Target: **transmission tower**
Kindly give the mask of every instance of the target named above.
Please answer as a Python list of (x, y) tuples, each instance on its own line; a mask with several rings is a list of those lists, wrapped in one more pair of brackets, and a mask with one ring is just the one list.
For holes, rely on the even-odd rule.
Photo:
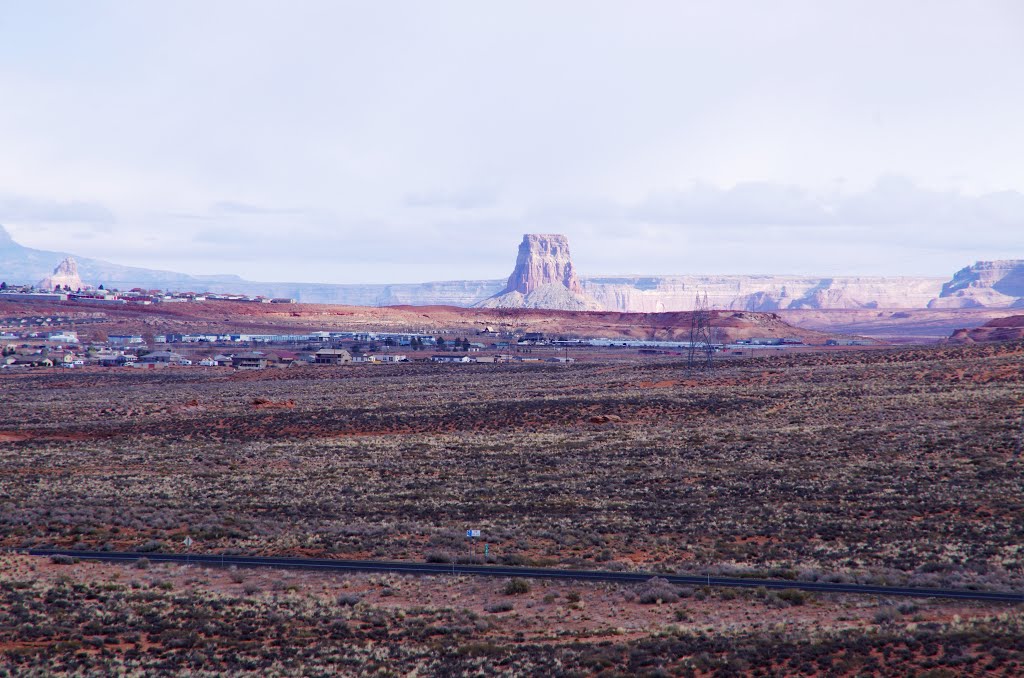
[(713, 368), (713, 359), (714, 345), (712, 340), (711, 313), (706, 292), (696, 294), (694, 309), (691, 315), (691, 323), (687, 365), (688, 371), (692, 371), (700, 367), (705, 367), (709, 369)]

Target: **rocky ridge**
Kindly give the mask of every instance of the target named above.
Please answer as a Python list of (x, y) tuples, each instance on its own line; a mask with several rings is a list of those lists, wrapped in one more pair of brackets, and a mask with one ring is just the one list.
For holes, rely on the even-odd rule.
[[(378, 306), (401, 305), (442, 305), (634, 312), (664, 312), (692, 310), (697, 293), (707, 293), (711, 307), (753, 311), (816, 309), (911, 309), (1024, 308), (1024, 260), (981, 261), (961, 270), (950, 280), (936, 277), (878, 277), (856, 276), (832, 277), (761, 275), (654, 275), (582, 276), (577, 273), (569, 255), (567, 239), (560, 235), (525, 236), (516, 268), (508, 280), (461, 280), (399, 284), (336, 284), (250, 281), (229, 275), (195, 276), (165, 271), (129, 267), (93, 259), (77, 258), (81, 280), (89, 284), (126, 289), (136, 287), (290, 297), (302, 302)], [(0, 226), (0, 281), (17, 284), (30, 284), (48, 273), (56, 263), (70, 254), (22, 247)]]
[(979, 327), (956, 329), (946, 341), (956, 344), (989, 342), (1012, 341), (1024, 339), (1024, 315), (1015, 315), (1002, 318), (994, 319)]
[(687, 276), (618, 276), (584, 277), (582, 281), (584, 290), (605, 308), (635, 312), (659, 312), (693, 309), (696, 295), (706, 293), (711, 307), (753, 311), (770, 311), (796, 309), (924, 308), (940, 294), (943, 278), (907, 277), (819, 277), (762, 275), (691, 275)]

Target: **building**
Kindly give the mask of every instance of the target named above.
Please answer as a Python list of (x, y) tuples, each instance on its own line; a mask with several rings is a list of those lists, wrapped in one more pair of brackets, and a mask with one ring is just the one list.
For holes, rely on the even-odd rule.
[(42, 355), (10, 355), (2, 361), (7, 365), (15, 367), (53, 367), (54, 362), (47, 357)]
[(128, 365), (137, 362), (137, 357), (133, 355), (127, 355), (111, 353), (102, 353), (96, 355), (94, 359), (100, 366), (113, 367)]
[(71, 331), (60, 331), (58, 332), (54, 332), (48, 333), (47, 338), (50, 341), (65, 343), (79, 343), (77, 332)]
[(139, 335), (108, 335), (108, 343), (115, 346), (123, 346), (141, 344), (143, 343), (143, 337)]
[(239, 370), (261, 370), (267, 368), (267, 360), (265, 355), (261, 352), (254, 351), (250, 352), (240, 353), (233, 356), (232, 361), (232, 365)]
[(51, 293), (47, 292), (20, 293), (14, 292), (2, 292), (3, 296), (2, 299), (6, 301), (66, 301), (68, 298), (68, 294), (55, 292)]
[(341, 364), (354, 362), (351, 355), (346, 349), (337, 349), (326, 348), (318, 350), (315, 354), (315, 364)]
[(408, 356), (396, 354), (379, 354), (370, 356), (371, 358), (371, 362), (390, 363), (406, 362)]
[(145, 355), (138, 359), (138, 363), (147, 365), (150, 364), (163, 364), (190, 365), (191, 361), (187, 359), (182, 355), (172, 351), (155, 351)]
[(453, 354), (436, 354), (431, 356), (431, 361), (438, 363), (469, 363), (474, 361), (468, 355), (451, 353)]

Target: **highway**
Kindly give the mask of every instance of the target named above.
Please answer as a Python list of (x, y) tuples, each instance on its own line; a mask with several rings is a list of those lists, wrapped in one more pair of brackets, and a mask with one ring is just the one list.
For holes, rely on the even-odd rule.
[(114, 562), (134, 561), (145, 558), (152, 562), (165, 562), (226, 567), (300, 569), (331, 571), (389, 572), (420, 575), (461, 575), (633, 583), (646, 581), (655, 575), (678, 585), (740, 588), (795, 589), (809, 592), (918, 597), (935, 597), (978, 601), (1024, 603), (1024, 593), (1019, 592), (960, 589), (941, 589), (770, 579), (739, 578), (689, 575), (672, 575), (652, 572), (583, 570), (485, 565), (468, 565), (366, 560), (346, 560), (201, 554), (84, 551), (60, 549), (30, 549), (20, 552), (35, 556), (65, 555), (80, 559)]

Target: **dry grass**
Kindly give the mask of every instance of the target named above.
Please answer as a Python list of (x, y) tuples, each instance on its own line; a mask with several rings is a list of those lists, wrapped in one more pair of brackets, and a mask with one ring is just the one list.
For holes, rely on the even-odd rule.
[[(676, 361), (590, 363), (571, 366), (407, 365), (382, 369), (312, 368), (245, 374), (174, 371), (37, 372), (0, 377), (0, 534), (5, 546), (64, 546), (175, 551), (187, 533), (197, 540), (193, 551), (479, 561), (483, 543), (467, 544), (465, 529), (481, 528), (491, 558), (505, 563), (767, 574), (792, 578), (1008, 588), (1020, 586), (1024, 471), (1014, 455), (1024, 393), (1024, 345), (1020, 344), (821, 353), (738, 361), (710, 374), (688, 377)], [(0, 589), (8, 627), (34, 628), (71, 615), (83, 629), (100, 603), (150, 611), (153, 627), (138, 644), (123, 642), (61, 646), (52, 638), (39, 647), (16, 634), (4, 654), (9, 667), (107, 667), (103, 660), (183, 671), (203, 663), (224, 670), (294, 672), (307, 665), (343, 671), (354, 658), (396, 671), (526, 673), (695, 671), (733, 673), (769, 665), (775, 673), (870, 673), (888, 665), (914, 671), (990, 672), (1009, 675), (1021, 669), (1019, 616), (963, 625), (949, 620), (912, 629), (894, 605), (870, 612), (875, 633), (754, 628), (738, 631), (723, 621), (707, 630), (564, 638), (556, 633), (533, 642), (527, 630), (479, 631), (551, 593), (540, 587), (518, 596), (492, 595), (471, 611), (415, 612), (412, 598), (396, 609), (360, 598), (352, 603), (278, 603), (272, 585), (245, 576), (225, 602), (200, 587), (101, 592), (92, 584), (29, 583)], [(765, 595), (755, 604), (792, 614), (818, 605), (793, 594)], [(636, 591), (631, 606), (661, 611), (672, 593)], [(358, 615), (343, 642), (330, 636), (341, 607)], [(687, 597), (669, 605), (672, 624), (693, 617)], [(222, 625), (208, 635), (190, 626), (197, 613)], [(253, 408), (254, 399), (294, 403), (289, 408)]]
[(672, 602), (647, 603), (644, 594), (667, 586), (656, 582), (634, 587), (595, 583), (533, 582), (530, 591), (511, 597), (504, 594), (502, 581), (479, 578), (310, 573), (257, 570), (243, 572), (156, 564), (142, 572), (127, 564), (51, 564), (43, 558), (0, 558), (0, 672), (21, 675), (159, 673), (195, 675), (459, 675), (463, 674), (576, 676), (581, 675), (905, 675), (933, 671), (935, 675), (1015, 675), (1024, 660), (1020, 609), (933, 600), (902, 606), (883, 599), (836, 596), (789, 596), (761, 591), (717, 592), (674, 588)]

